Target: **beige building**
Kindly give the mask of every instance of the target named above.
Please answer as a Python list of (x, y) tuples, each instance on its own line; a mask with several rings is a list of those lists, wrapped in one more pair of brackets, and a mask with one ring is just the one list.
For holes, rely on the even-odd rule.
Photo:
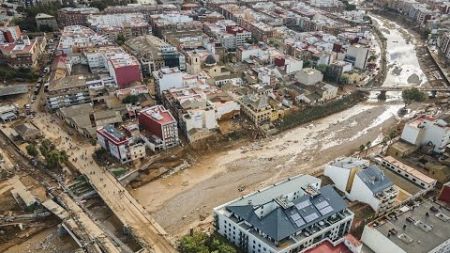
[(262, 95), (250, 94), (252, 95), (247, 95), (241, 98), (239, 102), (241, 106), (241, 112), (249, 118), (254, 124), (258, 126), (266, 124), (272, 121), (273, 117), (274, 119), (273, 110), (271, 106), (270, 106), (268, 102), (268, 98), (266, 95)]
[(297, 72), (295, 76), (298, 82), (305, 85), (313, 85), (323, 80), (323, 74), (318, 70), (310, 68), (305, 68)]

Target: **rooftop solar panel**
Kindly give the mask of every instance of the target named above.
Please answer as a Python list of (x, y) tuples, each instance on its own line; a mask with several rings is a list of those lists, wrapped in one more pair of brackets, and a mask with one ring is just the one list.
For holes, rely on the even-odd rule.
[(323, 201), (322, 201), (318, 203), (315, 204), (315, 205), (318, 209), (322, 209), (326, 207), (327, 206), (329, 206), (329, 203), (325, 200)]
[(297, 213), (294, 214), (290, 216), (291, 218), (294, 222), (300, 219), (302, 217)]
[(300, 219), (295, 222), (295, 224), (298, 226), (296, 227), (300, 227), (304, 225), (306, 223), (302, 220), (304, 219)]
[(324, 208), (319, 210), (322, 215), (325, 215), (333, 211), (333, 208), (330, 206), (328, 206)]
[(309, 223), (310, 222), (311, 222), (319, 217), (320, 216), (316, 213), (311, 213), (313, 214), (310, 214), (304, 217), (305, 221)]
[(299, 210), (311, 205), (311, 202), (308, 200), (304, 200), (306, 201), (303, 201), (295, 205), (295, 207)]

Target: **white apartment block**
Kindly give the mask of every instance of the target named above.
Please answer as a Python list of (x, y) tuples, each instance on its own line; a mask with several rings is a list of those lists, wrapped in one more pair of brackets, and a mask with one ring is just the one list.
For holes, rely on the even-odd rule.
[(243, 252), (254, 253), (290, 253), (303, 252), (323, 242), (328, 241), (334, 245), (344, 242), (344, 237), (350, 229), (354, 215), (346, 206), (345, 202), (330, 185), (320, 188), (320, 179), (307, 175), (299, 175), (229, 202), (214, 209), (215, 227), (218, 233), (222, 235)]
[(57, 49), (63, 53), (67, 54), (78, 53), (79, 49), (111, 45), (111, 42), (104, 36), (98, 34), (91, 29), (84, 26), (75, 25), (73, 26), (66, 26), (61, 33), (59, 43)]
[(177, 120), (181, 129), (190, 142), (194, 142), (210, 135), (212, 130), (218, 128), (218, 124), (215, 105), (209, 100), (204, 92), (200, 90), (192, 88), (184, 88), (182, 89), (171, 89), (163, 92), (163, 101), (166, 108), (170, 109)]
[(380, 214), (384, 213), (393, 207), (396, 198), (398, 194), (398, 190), (394, 186), (390, 180), (386, 177), (381, 169), (374, 165), (370, 165), (368, 161), (349, 157), (334, 161), (327, 165), (325, 169), (324, 174), (330, 178), (338, 189), (345, 193), (348, 199), (352, 201), (359, 201), (368, 204), (376, 213)]
[(450, 144), (450, 126), (445, 119), (438, 119), (428, 116), (421, 116), (405, 125), (401, 135), (401, 139), (406, 142), (418, 146), (429, 145), (433, 145), (433, 151), (437, 153), (443, 153), (448, 145)]
[(354, 67), (358, 69), (364, 70), (366, 67), (369, 56), (369, 47), (364, 46), (360, 44), (356, 44), (349, 46), (344, 60), (353, 64)]
[(385, 157), (379, 157), (375, 158), (377, 163), (382, 166), (401, 176), (417, 185), (422, 188), (426, 190), (434, 188), (436, 184), (437, 180), (436, 180), (425, 175), (419, 171), (401, 162), (390, 156)]
[(155, 79), (155, 88), (158, 95), (159, 96), (161, 96), (163, 91), (165, 91), (171, 89), (182, 88), (183, 86), (183, 74), (179, 69), (175, 67), (176, 68), (163, 68), (157, 71), (153, 71), (153, 76)]

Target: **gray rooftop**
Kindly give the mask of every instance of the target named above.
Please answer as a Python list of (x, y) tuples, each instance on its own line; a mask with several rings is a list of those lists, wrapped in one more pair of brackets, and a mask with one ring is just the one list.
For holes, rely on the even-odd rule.
[(371, 166), (365, 168), (358, 172), (359, 177), (374, 194), (382, 191), (392, 186), (393, 184), (388, 177), (385, 176), (382, 170), (375, 165), (371, 165)]
[[(269, 192), (267, 197), (264, 191), (254, 195), (263, 195), (261, 198), (252, 198), (257, 201), (261, 201), (267, 198), (271, 198), (268, 202), (255, 204), (254, 202), (249, 203), (247, 198), (247, 203), (238, 202), (232, 203), (224, 208), (236, 215), (275, 240), (280, 241), (296, 233), (309, 226), (327, 218), (345, 209), (346, 205), (344, 201), (333, 188), (332, 186), (325, 186), (318, 191), (317, 194), (311, 194), (301, 190), (303, 195), (283, 204), (278, 197), (277, 199), (272, 198), (274, 192)], [(259, 215), (259, 209), (263, 205), (273, 209), (265, 215)], [(290, 193), (291, 192), (279, 192), (279, 195)], [(297, 184), (296, 191), (302, 186)], [(289, 187), (285, 189), (283, 190), (289, 190)]]
[(365, 167), (369, 165), (369, 161), (357, 158), (351, 157), (345, 157), (345, 158), (337, 160), (334, 161), (329, 164), (332, 166), (338, 167), (342, 168), (349, 169), (357, 167)]
[[(397, 209), (397, 219), (378, 221), (378, 226), (375, 228), (386, 237), (389, 230), (394, 229), (397, 231), (397, 235), (392, 235), (388, 238), (390, 240), (405, 251), (410, 253), (419, 252), (428, 252), (449, 239), (450, 235), (450, 211), (444, 208), (441, 208), (436, 204), (430, 201), (426, 200), (413, 210), (406, 208)], [(433, 212), (429, 209), (433, 206), (437, 208), (439, 212)], [(414, 222), (409, 222), (405, 219), (409, 217), (412, 218)], [(403, 231), (403, 225), (406, 224), (406, 227)], [(427, 217), (426, 213), (430, 214)], [(405, 238), (413, 240), (406, 240)]]
[(28, 85), (26, 84), (18, 84), (14, 85), (10, 85), (5, 87), (1, 87), (0, 90), (0, 97), (3, 96), (20, 94), (27, 93), (28, 91)]

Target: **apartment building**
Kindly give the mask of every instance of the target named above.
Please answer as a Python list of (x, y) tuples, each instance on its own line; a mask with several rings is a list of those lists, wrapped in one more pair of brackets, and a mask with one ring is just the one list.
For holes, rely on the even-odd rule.
[(438, 204), (427, 199), (420, 201), (416, 201), (414, 206), (405, 205), (392, 212), (390, 216), (381, 217), (365, 226), (361, 239), (361, 241), (375, 253), (385, 253), (389, 252), (402, 253), (420, 252), (423, 253), (443, 253), (450, 252), (450, 240), (448, 235), (450, 234), (450, 212), (445, 208), (441, 208)]
[(161, 149), (165, 149), (179, 145), (178, 131), (177, 126), (177, 122), (169, 110), (168, 110), (161, 105), (157, 105), (142, 109), (138, 114), (138, 118), (139, 124), (144, 133), (146, 137), (146, 141), (152, 150)]
[(1, 27), (0, 30), (0, 44), (9, 43), (14, 43), (15, 41), (20, 39), (22, 35), (22, 33), (19, 26), (9, 26), (7, 27)]
[[(17, 69), (22, 68), (38, 68), (38, 62), (39, 58), (44, 51), (47, 41), (45, 37), (37, 37), (33, 39), (29, 39), (28, 36), (21, 36), (20, 38), (14, 39), (14, 42), (0, 44), (0, 62), (8, 65), (13, 68)], [(7, 39), (8, 40), (12, 40), (12, 37)]]
[(394, 206), (398, 191), (390, 180), (384, 174), (382, 170), (375, 165), (370, 165), (369, 161), (357, 159), (351, 157), (347, 157), (342, 159), (334, 161), (327, 165), (325, 169), (324, 174), (330, 178), (335, 184), (336, 188), (345, 193), (348, 199), (352, 201), (359, 201), (368, 204), (378, 214), (384, 214)]
[(179, 89), (171, 89), (163, 91), (163, 103), (173, 114), (177, 120), (181, 130), (190, 142), (194, 142), (209, 136), (213, 130), (218, 128), (216, 113), (214, 106), (203, 91), (193, 88), (183, 88)]
[(65, 26), (61, 32), (60, 39), (57, 48), (57, 50), (66, 55), (71, 55), (76, 53), (80, 53), (83, 49), (88, 48), (112, 45), (112, 42), (108, 40), (105, 36), (97, 34), (96, 32), (86, 26), (74, 25), (72, 26)]
[(214, 23), (208, 23), (204, 24), (206, 32), (213, 36), (217, 38), (223, 47), (227, 49), (235, 49), (243, 45), (247, 40), (251, 39), (252, 33), (239, 26), (234, 22), (230, 20), (222, 20)]
[(321, 180), (308, 175), (299, 175), (231, 201), (218, 207), (214, 208), (214, 223), (216, 231), (237, 247), (244, 252), (257, 253), (286, 253), (303, 252), (320, 244), (327, 241), (334, 245), (340, 244), (350, 229), (354, 215), (347, 207), (344, 201), (330, 185), (320, 188)]
[(83, 54), (86, 58), (88, 66), (91, 70), (96, 69), (105, 69), (114, 80), (119, 88), (124, 88), (128, 87), (133, 83), (139, 82), (142, 80), (142, 76), (140, 64), (137, 58), (125, 52), (121, 47), (110, 46), (108, 47), (101, 47), (86, 49), (83, 52)]
[(165, 67), (171, 68), (180, 67), (180, 62), (182, 62), (182, 56), (176, 48), (163, 40), (155, 36), (151, 35), (141, 36), (132, 38), (126, 41), (125, 48), (132, 54), (137, 57), (141, 65), (142, 71), (144, 76), (151, 76), (152, 73), (161, 69)]
[(377, 157), (376, 160), (379, 165), (384, 167), (406, 179), (412, 182), (421, 188), (425, 190), (429, 190), (434, 188), (436, 184), (437, 180), (429, 177), (417, 170), (405, 164), (390, 156), (385, 157)]
[(127, 14), (116, 14), (96, 15), (92, 15), (87, 18), (87, 22), (91, 28), (101, 35), (105, 35), (110, 41), (115, 41), (119, 35), (123, 35), (125, 39), (133, 38), (151, 33), (150, 27), (143, 14), (139, 13), (129, 13)]
[(439, 49), (439, 51), (443, 56), (449, 60), (450, 60), (450, 32), (442, 32), (438, 37), (437, 41), (437, 45)]
[(124, 133), (120, 131), (112, 125), (107, 125), (97, 129), (97, 141), (100, 145), (103, 148), (107, 151), (114, 157), (119, 160), (122, 164), (126, 163), (145, 157), (146, 154), (145, 149), (145, 145), (143, 141), (136, 137), (129, 137)]
[(273, 109), (270, 105), (268, 101), (269, 99), (267, 95), (249, 94), (251, 95), (245, 95), (238, 101), (241, 106), (241, 112), (245, 115), (257, 126), (259, 126), (270, 123), (272, 118)]
[(202, 23), (198, 21), (194, 21), (192, 17), (180, 13), (174, 12), (169, 13), (155, 15), (151, 15), (149, 21), (151, 25), (153, 34), (163, 39), (167, 32), (183, 31), (194, 30), (202, 30)]
[(88, 25), (87, 20), (88, 16), (99, 13), (99, 9), (90, 7), (77, 8), (69, 7), (65, 7), (67, 8), (62, 8), (58, 10), (57, 17), (58, 23), (59, 23), (61, 27), (77, 25), (86, 26)]
[(434, 152), (438, 153), (442, 153), (446, 150), (446, 146), (450, 144), (450, 130), (449, 119), (444, 117), (442, 118), (436, 118), (429, 116), (423, 115), (411, 121), (404, 126), (401, 136), (401, 140), (416, 146), (422, 146), (427, 145), (432, 147)]
[(163, 68), (161, 69), (153, 72), (153, 76), (155, 79), (155, 89), (159, 97), (160, 96), (161, 96), (163, 91), (168, 90), (174, 88), (182, 88), (183, 86), (183, 73), (177, 68)]

